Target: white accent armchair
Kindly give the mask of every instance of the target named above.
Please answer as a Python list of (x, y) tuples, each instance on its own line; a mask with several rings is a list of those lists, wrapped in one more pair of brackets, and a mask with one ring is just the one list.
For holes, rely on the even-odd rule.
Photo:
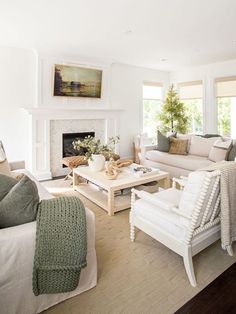
[(196, 286), (196, 280), (193, 267), (192, 257), (220, 238), (220, 174), (217, 170), (213, 172), (197, 171), (191, 173), (188, 178), (183, 190), (179, 190), (173, 187), (169, 189), (153, 194), (143, 191), (139, 191), (132, 189), (131, 201), (130, 224), (130, 235), (131, 241), (135, 241), (135, 227), (143, 231), (175, 252), (183, 257), (184, 265), (190, 282), (192, 286)]

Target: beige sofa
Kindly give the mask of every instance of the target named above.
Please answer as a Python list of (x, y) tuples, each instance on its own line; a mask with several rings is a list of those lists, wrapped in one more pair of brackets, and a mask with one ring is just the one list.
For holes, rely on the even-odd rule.
[(192, 135), (186, 135), (182, 137), (189, 139), (188, 155), (181, 155), (171, 154), (164, 152), (158, 151), (156, 145), (145, 145), (141, 147), (140, 159), (140, 163), (145, 166), (157, 168), (169, 172), (171, 177), (187, 176), (191, 172), (196, 170), (210, 165), (215, 162), (209, 159), (209, 153), (215, 142), (219, 138), (215, 137), (203, 140), (201, 145), (200, 139), (198, 144), (196, 136)]

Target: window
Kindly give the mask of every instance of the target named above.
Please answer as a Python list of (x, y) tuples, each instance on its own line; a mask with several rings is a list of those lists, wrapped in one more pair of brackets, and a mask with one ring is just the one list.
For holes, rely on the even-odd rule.
[(235, 122), (236, 118), (236, 77), (227, 77), (225, 78), (219, 78), (215, 80), (215, 85), (217, 101), (218, 121), (218, 133), (223, 136), (236, 137), (236, 126)]
[(156, 138), (157, 125), (158, 119), (158, 114), (160, 113), (162, 104), (162, 84), (160, 83), (145, 82), (143, 85), (143, 132), (148, 134), (148, 137), (152, 138)]
[(202, 98), (203, 94), (202, 81), (196, 81), (192, 82), (185, 82), (178, 84), (179, 88), (180, 100), (185, 104), (188, 114), (190, 118), (189, 121), (188, 132), (190, 133), (194, 133), (199, 134), (203, 133), (203, 105)]

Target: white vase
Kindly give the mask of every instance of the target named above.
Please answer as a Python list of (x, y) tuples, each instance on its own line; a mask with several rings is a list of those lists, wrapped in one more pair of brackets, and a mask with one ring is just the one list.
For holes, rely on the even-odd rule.
[(88, 164), (91, 170), (92, 171), (97, 172), (103, 170), (105, 165), (105, 157), (103, 155), (99, 154), (93, 154), (92, 156), (92, 160), (90, 159), (88, 160)]

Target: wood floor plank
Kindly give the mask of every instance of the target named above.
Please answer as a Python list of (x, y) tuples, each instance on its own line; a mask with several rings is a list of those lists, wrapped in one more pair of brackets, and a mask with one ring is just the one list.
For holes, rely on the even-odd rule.
[(199, 293), (189, 301), (185, 305), (175, 312), (175, 314), (200, 314), (198, 313), (205, 314), (225, 314), (236, 313), (236, 263), (235, 263), (225, 271), (211, 283)]

